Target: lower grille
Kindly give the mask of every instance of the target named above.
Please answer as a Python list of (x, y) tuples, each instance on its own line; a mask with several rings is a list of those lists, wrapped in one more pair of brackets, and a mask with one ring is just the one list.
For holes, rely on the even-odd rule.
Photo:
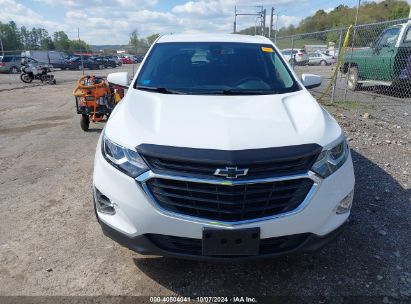
[[(174, 253), (193, 255), (202, 255), (202, 240), (200, 239), (188, 238), (155, 234), (147, 234), (146, 236), (157, 246), (163, 250)], [(305, 242), (310, 235), (308, 232), (303, 234), (297, 234), (293, 235), (270, 238), (261, 239), (259, 253), (261, 255), (283, 253), (295, 249)], [(223, 256), (229, 258), (232, 256)]]
[(172, 180), (159, 178), (154, 178), (147, 181), (147, 186), (158, 204), (164, 209), (177, 213), (190, 216), (212, 220), (223, 221), (234, 221), (249, 220), (276, 215), (294, 210), (301, 204), (307, 195), (313, 184), (312, 180), (307, 178), (251, 184), (232, 185), (214, 184), (210, 184), (187, 181)]

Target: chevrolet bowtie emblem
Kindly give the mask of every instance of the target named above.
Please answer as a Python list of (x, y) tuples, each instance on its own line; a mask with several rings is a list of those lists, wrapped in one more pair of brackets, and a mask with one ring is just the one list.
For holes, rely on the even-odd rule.
[(233, 179), (238, 178), (238, 177), (247, 175), (248, 171), (248, 167), (247, 169), (240, 169), (237, 167), (227, 167), (224, 169), (219, 168), (215, 171), (214, 175), (219, 176), (225, 177), (229, 179)]

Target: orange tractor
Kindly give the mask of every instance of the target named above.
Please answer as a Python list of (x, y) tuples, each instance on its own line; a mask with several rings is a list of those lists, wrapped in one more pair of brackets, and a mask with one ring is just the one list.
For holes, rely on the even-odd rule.
[(74, 91), (73, 92), (76, 102), (77, 113), (82, 115), (80, 123), (82, 130), (85, 131), (89, 130), (90, 121), (95, 122), (99, 122), (104, 120), (104, 118), (108, 118), (114, 108), (124, 95), (124, 89), (119, 87), (114, 87), (108, 84), (104, 78), (91, 75), (85, 75), (80, 78)]

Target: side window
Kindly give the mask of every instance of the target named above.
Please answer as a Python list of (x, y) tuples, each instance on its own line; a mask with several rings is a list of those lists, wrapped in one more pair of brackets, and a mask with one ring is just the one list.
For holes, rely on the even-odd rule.
[(400, 28), (398, 27), (393, 27), (395, 28), (390, 28), (385, 31), (382, 35), (379, 41), (378, 46), (381, 47), (391, 47), (395, 46), (396, 41), (397, 41), (400, 30)]

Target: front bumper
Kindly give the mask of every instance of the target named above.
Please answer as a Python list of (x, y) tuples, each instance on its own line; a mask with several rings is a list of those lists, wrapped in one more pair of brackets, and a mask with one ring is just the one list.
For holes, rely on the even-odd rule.
[[(132, 238), (125, 235), (112, 228), (103, 222), (99, 221), (103, 232), (108, 237), (127, 248), (143, 255), (154, 255), (166, 257), (200, 260), (211, 261), (249, 261), (270, 258), (299, 253), (307, 253), (317, 251), (325, 245), (336, 238), (343, 230), (345, 223), (333, 231), (323, 236), (318, 236), (314, 234), (307, 234), (307, 236), (300, 237), (301, 242), (300, 242), (290, 249), (284, 250), (279, 250), (262, 254), (250, 256), (204, 256), (199, 253), (189, 251), (185, 252), (181, 250), (171, 250), (155, 242), (149, 234), (145, 234)], [(195, 239), (190, 239), (189, 242), (201, 243), (201, 240)], [(202, 251), (200, 247), (198, 251)], [(294, 236), (299, 237), (299, 235)]]
[[(336, 234), (337, 229), (343, 225), (349, 216), (349, 212), (342, 214), (336, 214), (336, 210), (339, 204), (354, 188), (354, 176), (351, 157), (350, 155), (345, 164), (336, 172), (316, 185), (316, 189), (305, 203), (304, 208), (299, 208), (297, 213), (292, 211), (289, 215), (248, 222), (231, 224), (222, 222), (205, 221), (194, 218), (186, 217), (166, 212), (157, 207), (136, 180), (132, 179), (116, 169), (106, 162), (98, 148), (95, 160), (93, 183), (95, 187), (113, 202), (116, 212), (113, 216), (97, 212), (98, 217), (103, 229), (104, 233), (125, 246), (143, 254), (156, 254), (170, 256), (190, 257), (190, 255), (170, 252), (155, 245), (146, 237), (150, 235), (164, 235), (197, 240), (201, 240), (204, 228), (229, 229), (237, 229), (259, 227), (261, 240), (265, 239), (302, 234), (311, 234), (306, 240), (291, 251), (310, 251), (319, 248)], [(280, 254), (274, 253), (265, 256), (275, 256)], [(282, 255), (290, 252), (281, 252)], [(194, 255), (195, 259), (200, 257)]]

